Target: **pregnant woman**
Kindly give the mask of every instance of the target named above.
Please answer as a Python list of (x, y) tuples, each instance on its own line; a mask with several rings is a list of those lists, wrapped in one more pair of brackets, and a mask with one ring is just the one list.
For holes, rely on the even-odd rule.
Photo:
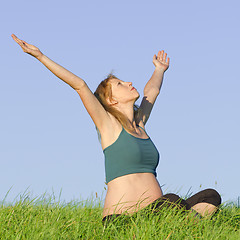
[(213, 214), (221, 203), (221, 196), (213, 189), (206, 189), (194, 195), (186, 200), (182, 199), (176, 194), (167, 194), (163, 195), (161, 188), (156, 177), (156, 168), (159, 162), (159, 153), (156, 147), (146, 132), (145, 126), (149, 117), (156, 99), (160, 91), (163, 79), (164, 73), (169, 67), (169, 59), (164, 51), (159, 51), (158, 54), (153, 56), (153, 62), (155, 69), (150, 79), (144, 88), (144, 95), (139, 108), (134, 104), (140, 96), (137, 90), (132, 86), (132, 82), (126, 82), (111, 74), (104, 80), (99, 85), (93, 95), (85, 81), (64, 68), (50, 59), (45, 55), (36, 47), (18, 38), (12, 33), (12, 38), (18, 43), (24, 52), (29, 54), (37, 59), (54, 74), (59, 78), (71, 86), (79, 95), (87, 111), (91, 117), (99, 134), (101, 140), (101, 144), (105, 158), (105, 164), (106, 182), (108, 187), (103, 210), (103, 223), (111, 220), (122, 215), (130, 215), (147, 207), (153, 208), (154, 212), (160, 212), (162, 205), (172, 206), (174, 205), (187, 210), (195, 211), (202, 216), (208, 216)]

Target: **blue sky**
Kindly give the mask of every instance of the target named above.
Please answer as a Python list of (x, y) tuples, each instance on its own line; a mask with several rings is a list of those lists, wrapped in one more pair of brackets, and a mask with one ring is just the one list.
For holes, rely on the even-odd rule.
[(171, 59), (170, 66), (166, 73), (161, 91), (146, 127), (147, 132), (157, 147), (161, 155), (160, 163), (157, 169), (158, 179), (163, 188), (164, 193), (173, 192), (185, 196), (189, 190), (194, 193), (209, 187), (217, 189), (225, 202), (236, 201), (240, 195), (239, 180), (240, 158), (240, 131), (239, 126), (240, 118), (239, 107), (240, 99), (239, 56), (240, 52), (239, 15), (240, 5), (238, 1), (129, 1), (35, 1), (6, 1), (1, 4), (1, 54), (0, 63), (2, 76), (0, 83), (0, 107), (1, 111), (0, 126), (1, 135), (0, 140), (0, 199), (2, 200), (11, 187), (7, 200), (11, 201), (26, 190), (33, 197), (54, 192), (63, 201), (84, 200), (96, 194), (104, 199), (106, 192), (105, 188), (104, 157), (93, 123), (76, 92), (56, 77), (34, 58), (22, 52), (21, 48), (12, 40), (11, 33), (16, 34), (19, 38), (37, 46), (47, 56), (85, 80), (92, 91), (112, 70), (122, 80), (132, 82), (142, 96), (143, 89), (155, 69), (151, 59), (157, 51), (164, 49)]

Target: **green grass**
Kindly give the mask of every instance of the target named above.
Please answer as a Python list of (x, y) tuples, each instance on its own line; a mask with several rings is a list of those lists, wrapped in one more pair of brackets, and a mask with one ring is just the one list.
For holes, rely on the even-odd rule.
[(99, 199), (81, 202), (73, 202), (65, 204), (60, 202), (56, 203), (50, 198), (45, 198), (44, 196), (37, 199), (31, 200), (27, 197), (11, 204), (6, 204), (2, 203), (0, 207), (0, 239), (42, 239), (46, 240), (63, 239), (143, 239), (212, 239), (240, 239), (240, 210), (239, 206), (232, 204), (221, 206), (219, 212), (215, 214), (212, 218), (196, 219), (191, 213), (187, 218), (187, 215), (173, 209), (165, 209), (158, 215), (147, 214), (148, 216), (138, 213), (133, 217), (126, 219), (122, 218), (118, 219), (106, 226), (103, 226), (101, 221), (102, 215), (102, 207)]

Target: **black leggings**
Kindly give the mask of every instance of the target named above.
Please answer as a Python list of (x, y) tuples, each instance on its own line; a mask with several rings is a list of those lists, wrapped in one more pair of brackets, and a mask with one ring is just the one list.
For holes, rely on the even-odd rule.
[[(212, 189), (208, 189), (200, 191), (196, 194), (185, 200), (179, 197), (178, 195), (170, 193), (171, 194), (166, 194), (156, 200), (150, 204), (146, 207), (143, 209), (150, 207), (151, 210), (155, 213), (156, 213), (160, 212), (162, 207), (164, 206), (175, 207), (177, 206), (178, 208), (183, 209), (189, 210), (195, 205), (199, 203), (208, 203), (213, 205), (217, 207), (221, 204), (221, 198), (219, 194), (216, 190)], [(102, 219), (102, 223), (108, 222), (111, 221), (120, 216), (122, 216), (122, 214), (112, 214), (107, 216), (106, 216)]]

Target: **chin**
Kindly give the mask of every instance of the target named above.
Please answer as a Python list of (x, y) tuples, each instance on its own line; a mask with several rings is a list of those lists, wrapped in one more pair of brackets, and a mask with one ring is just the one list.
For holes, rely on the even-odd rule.
[(140, 95), (138, 93), (138, 97), (136, 97), (135, 101), (137, 101), (139, 99)]

